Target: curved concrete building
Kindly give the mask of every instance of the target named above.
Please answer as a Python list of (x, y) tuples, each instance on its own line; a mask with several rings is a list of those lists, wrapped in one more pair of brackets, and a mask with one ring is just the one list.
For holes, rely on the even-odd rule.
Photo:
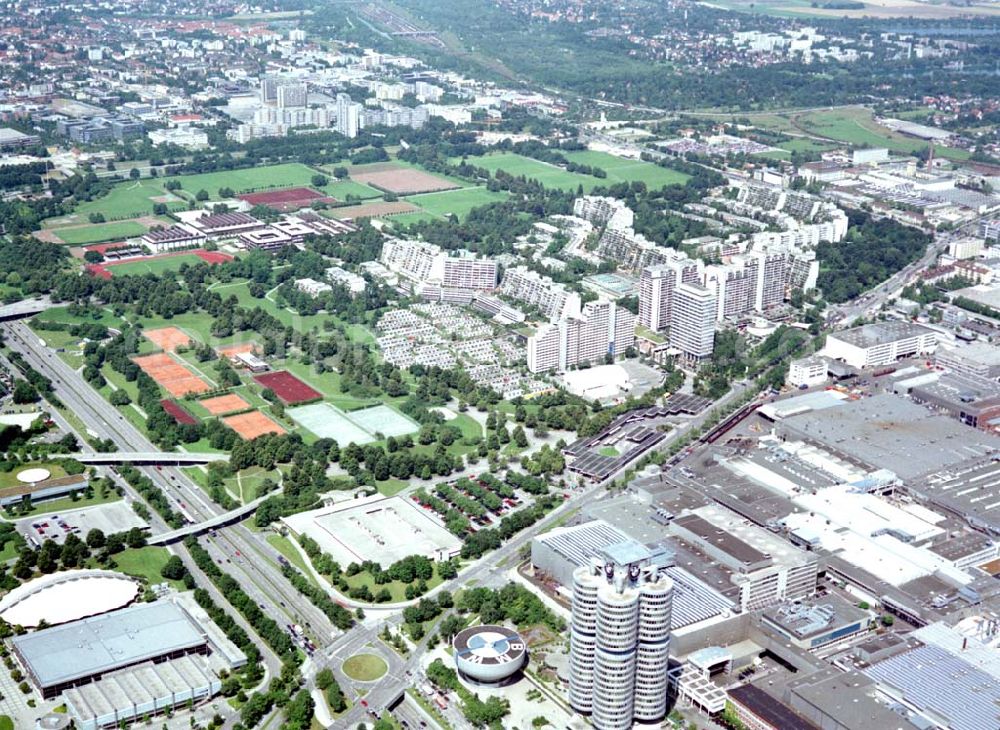
[(636, 721), (653, 722), (663, 717), (666, 711), (669, 637), (673, 590), (673, 583), (651, 560), (652, 554), (639, 543), (627, 542), (609, 546), (589, 565), (577, 569), (574, 574), (570, 666), (570, 703), (577, 712), (590, 715), (593, 726), (599, 730), (628, 730)]

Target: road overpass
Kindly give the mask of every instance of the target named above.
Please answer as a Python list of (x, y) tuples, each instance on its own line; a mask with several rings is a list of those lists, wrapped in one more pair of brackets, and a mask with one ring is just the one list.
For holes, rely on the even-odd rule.
[(46, 296), (37, 298), (28, 300), (24, 300), (10, 304), (0, 306), (0, 321), (22, 318), (42, 312), (56, 305)]
[(240, 521), (253, 512), (269, 495), (263, 495), (246, 504), (201, 522), (190, 524), (178, 529), (152, 536), (147, 539), (147, 545), (164, 545), (178, 542), (190, 535), (198, 535)]
[(81, 453), (68, 456), (84, 464), (97, 465), (107, 465), (129, 463), (140, 465), (197, 465), (220, 461), (228, 461), (229, 455), (225, 453), (152, 452), (131, 452), (120, 451), (104, 453)]

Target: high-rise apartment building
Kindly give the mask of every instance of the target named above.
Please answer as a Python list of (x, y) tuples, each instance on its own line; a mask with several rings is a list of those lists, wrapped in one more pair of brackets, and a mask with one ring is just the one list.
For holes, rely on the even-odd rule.
[(667, 706), (668, 655), (674, 584), (661, 570), (668, 562), (635, 541), (626, 541), (603, 548), (589, 565), (574, 571), (570, 659), (570, 703), (575, 710), (590, 717), (593, 727), (599, 730), (628, 730), (636, 722), (656, 722), (665, 715)]
[(700, 262), (679, 255), (668, 263), (645, 267), (641, 272), (639, 286), (639, 324), (654, 332), (660, 332), (669, 328), (673, 296), (677, 285), (682, 282), (699, 283), (702, 277)]
[(348, 138), (352, 138), (357, 137), (362, 125), (363, 106), (361, 104), (354, 102), (349, 94), (338, 94), (336, 98), (337, 119), (336, 130)]
[(528, 338), (527, 349), (527, 362), (529, 371), (536, 373), (552, 370), (564, 371), (575, 366), (602, 362), (607, 355), (614, 357), (621, 354), (635, 343), (636, 315), (610, 301), (598, 300), (585, 305), (580, 316), (563, 318), (552, 324), (544, 325)]
[(524, 266), (519, 266), (506, 269), (500, 287), (500, 294), (538, 308), (550, 321), (570, 317), (579, 317), (581, 310), (581, 299), (578, 293), (570, 291), (563, 285)]
[(671, 312), (669, 342), (671, 346), (680, 350), (682, 358), (688, 361), (696, 362), (709, 358), (713, 352), (717, 309), (717, 298), (715, 292), (699, 284), (681, 282), (675, 289)]
[(307, 106), (308, 98), (308, 89), (306, 83), (285, 83), (278, 86), (276, 93), (276, 100), (278, 108), (290, 108), (303, 107)]
[(469, 299), (472, 291), (491, 291), (496, 288), (497, 266), (495, 261), (488, 259), (479, 259), (472, 255), (450, 256), (438, 246), (426, 242), (396, 239), (389, 239), (384, 242), (380, 262), (407, 281), (414, 291), (430, 284), (446, 290), (469, 290)]

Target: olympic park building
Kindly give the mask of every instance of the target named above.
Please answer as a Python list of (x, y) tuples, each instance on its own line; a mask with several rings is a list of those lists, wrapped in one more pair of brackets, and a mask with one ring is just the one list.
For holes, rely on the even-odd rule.
[(479, 625), (464, 629), (453, 638), (453, 646), (456, 668), (461, 676), (474, 683), (494, 686), (509, 683), (523, 667), (527, 660), (527, 648), (525, 642), (516, 631), (499, 625)]

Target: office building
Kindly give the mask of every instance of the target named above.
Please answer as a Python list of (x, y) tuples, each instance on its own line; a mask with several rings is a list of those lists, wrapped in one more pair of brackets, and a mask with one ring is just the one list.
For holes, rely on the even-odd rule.
[(668, 656), (674, 582), (662, 572), (656, 555), (635, 541), (625, 541), (604, 547), (590, 564), (576, 570), (573, 575), (573, 590), (570, 658), (570, 703), (576, 711), (590, 716), (591, 724), (598, 730), (627, 730), (636, 722), (656, 722), (666, 713)]
[(980, 255), (985, 246), (985, 242), (983, 238), (969, 237), (964, 237), (951, 241), (948, 246), (948, 254), (955, 259), (960, 260), (974, 258)]
[(716, 294), (702, 285), (683, 282), (677, 285), (672, 301), (669, 340), (670, 346), (679, 350), (682, 359), (692, 362), (699, 362), (710, 357), (714, 349), (717, 302)]

